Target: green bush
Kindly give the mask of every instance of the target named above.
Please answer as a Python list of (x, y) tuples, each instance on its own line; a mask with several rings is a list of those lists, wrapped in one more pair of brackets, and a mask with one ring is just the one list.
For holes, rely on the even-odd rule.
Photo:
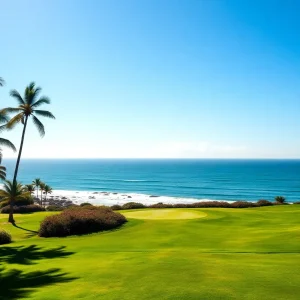
[(78, 235), (85, 234), (107, 230), (113, 229), (118, 227), (127, 222), (126, 218), (122, 215), (113, 211), (113, 210), (107, 207), (83, 206), (85, 207), (74, 207), (70, 209), (67, 209), (60, 213), (61, 214), (46, 217), (42, 222), (40, 226), (39, 232), (39, 236), (44, 237), (63, 237), (71, 235)]
[(0, 245), (5, 244), (11, 243), (11, 236), (9, 232), (8, 234), (8, 232), (4, 230), (0, 230)]
[(146, 206), (144, 204), (135, 202), (130, 202), (126, 203), (121, 207), (126, 210), (127, 209), (136, 209), (145, 208)]
[[(45, 208), (38, 205), (37, 205), (31, 204), (33, 205), (18, 206), (14, 206), (13, 208), (13, 212), (16, 213), (29, 213), (36, 212), (45, 211)], [(1, 213), (8, 214), (10, 211), (10, 207), (9, 205), (2, 208)]]
[(280, 204), (284, 204), (286, 200), (286, 198), (282, 196), (276, 196), (275, 199), (276, 202)]
[(122, 206), (118, 205), (112, 205), (111, 208), (113, 210), (122, 210)]
[(61, 211), (65, 209), (64, 207), (56, 205), (50, 205), (46, 207), (46, 210), (49, 211)]

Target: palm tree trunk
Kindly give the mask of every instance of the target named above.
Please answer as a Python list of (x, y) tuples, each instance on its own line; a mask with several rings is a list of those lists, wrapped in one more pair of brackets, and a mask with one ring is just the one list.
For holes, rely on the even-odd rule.
[(43, 206), (43, 201), (42, 196), (43, 190), (41, 188), (41, 206)]
[[(27, 125), (28, 118), (27, 115), (24, 124), (21, 141), (19, 151), (17, 160), (14, 175), (13, 180), (13, 184), (15, 185), (17, 181), (17, 176), (20, 162), (23, 146), (25, 135), (25, 133)], [(10, 202), (10, 210), (8, 222), (13, 223), (15, 223), (13, 216), (13, 212), (14, 200)]]
[(37, 188), (36, 198), (38, 199), (38, 186), (36, 186)]

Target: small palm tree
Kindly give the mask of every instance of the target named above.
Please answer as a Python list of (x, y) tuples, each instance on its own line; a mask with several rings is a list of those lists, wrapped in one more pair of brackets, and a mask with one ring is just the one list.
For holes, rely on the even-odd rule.
[(40, 178), (36, 178), (36, 179), (32, 181), (32, 185), (36, 187), (36, 197), (38, 200), (38, 190), (41, 183), (42, 182)]
[(33, 184), (28, 184), (24, 186), (26, 190), (26, 191), (30, 192), (32, 194), (35, 190), (35, 188)]
[(276, 196), (275, 199), (276, 202), (282, 204), (284, 204), (286, 200), (286, 198), (282, 196)]
[(44, 189), (45, 197), (45, 201), (47, 201), (47, 194), (51, 194), (53, 190), (52, 189), (49, 185), (45, 185)]
[(30, 196), (30, 192), (26, 192), (23, 185), (17, 182), (5, 181), (5, 182), (2, 189), (0, 189), (0, 193), (1, 201), (6, 201), (8, 202), (10, 206), (10, 210), (8, 222), (15, 223), (13, 215), (13, 209), (15, 201), (20, 200), (26, 199)]
[(12, 90), (10, 93), (11, 96), (16, 99), (19, 105), (18, 107), (9, 107), (1, 110), (0, 113), (16, 113), (16, 115), (10, 119), (7, 124), (7, 128), (10, 129), (16, 125), (20, 123), (23, 125), (23, 128), (20, 146), (17, 160), (14, 174), (13, 181), (15, 182), (17, 179), (18, 170), (24, 142), (25, 134), (27, 126), (28, 118), (31, 117), (41, 136), (45, 136), (45, 131), (44, 126), (41, 122), (36, 116), (40, 116), (55, 119), (55, 118), (51, 112), (37, 109), (37, 108), (43, 104), (50, 104), (50, 100), (48, 97), (44, 97), (38, 98), (41, 91), (41, 87), (36, 87), (34, 81), (26, 87), (23, 98), (17, 90)]
[(44, 189), (46, 185), (44, 182), (41, 182), (40, 185), (41, 199), (41, 204), (40, 204), (42, 207), (43, 203), (43, 198), (42, 197)]

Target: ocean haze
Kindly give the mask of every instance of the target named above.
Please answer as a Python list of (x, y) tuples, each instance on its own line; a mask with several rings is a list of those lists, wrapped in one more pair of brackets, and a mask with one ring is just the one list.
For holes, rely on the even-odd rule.
[[(166, 196), (185, 198), (220, 200), (242, 200), (255, 201), (261, 199), (273, 200), (275, 196), (281, 195), (286, 197), (289, 202), (300, 201), (300, 160), (250, 160), (242, 159), (238, 160), (220, 159), (68, 159), (22, 159), (20, 167), (19, 180), (24, 184), (30, 183), (35, 178), (40, 178), (56, 190), (83, 191), (104, 191), (122, 193), (136, 193), (149, 195)], [(12, 178), (15, 160), (6, 158), (3, 163), (8, 169), (7, 179)]]

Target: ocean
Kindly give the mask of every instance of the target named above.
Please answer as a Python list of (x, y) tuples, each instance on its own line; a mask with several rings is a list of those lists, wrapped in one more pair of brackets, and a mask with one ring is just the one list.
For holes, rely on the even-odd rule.
[[(31, 183), (34, 178), (40, 178), (54, 189), (56, 193), (60, 191), (68, 192), (68, 196), (76, 194), (85, 195), (86, 199), (80, 198), (80, 200), (94, 199), (98, 203), (103, 203), (102, 198), (91, 196), (106, 191), (106, 201), (115, 200), (113, 204), (130, 200), (134, 201), (141, 200), (155, 202), (194, 202), (198, 200), (219, 200), (234, 201), (238, 200), (255, 201), (262, 199), (272, 200), (279, 195), (284, 196), (290, 202), (300, 201), (300, 160), (252, 160), (200, 159), (61, 159), (21, 159), (18, 180), (25, 184)], [(4, 158), (3, 163), (7, 168), (7, 178), (11, 179), (14, 168), (15, 160)]]

